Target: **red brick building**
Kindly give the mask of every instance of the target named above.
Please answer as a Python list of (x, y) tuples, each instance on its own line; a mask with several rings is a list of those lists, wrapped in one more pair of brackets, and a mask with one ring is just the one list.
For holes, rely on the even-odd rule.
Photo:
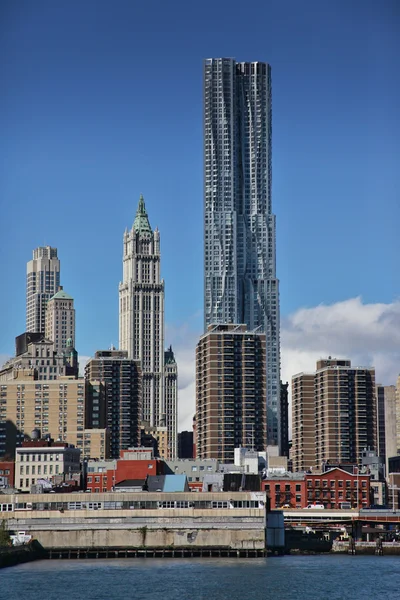
[(315, 503), (321, 503), (328, 509), (348, 508), (348, 504), (353, 508), (366, 508), (370, 506), (370, 475), (359, 473), (352, 474), (339, 468), (334, 468), (320, 474), (305, 474), (306, 492), (306, 506)]
[(159, 475), (164, 474), (164, 463), (162, 460), (154, 459), (150, 450), (146, 449), (125, 450), (121, 452), (121, 458), (117, 460), (103, 461), (98, 462), (99, 467), (96, 471), (96, 462), (89, 463), (89, 468), (86, 479), (86, 489), (91, 492), (95, 493), (111, 491), (114, 485), (127, 480), (142, 480), (146, 479), (147, 475)]
[(188, 483), (188, 484), (191, 491), (202, 492), (203, 490), (203, 482), (194, 482), (192, 481)]
[(326, 509), (365, 508), (370, 507), (370, 475), (364, 474), (351, 473), (339, 468), (333, 468), (323, 473), (317, 474), (306, 473), (301, 480), (290, 477), (274, 477), (262, 481), (262, 489), (268, 493), (271, 509), (282, 508), (305, 508), (311, 504), (323, 504)]
[(261, 489), (266, 491), (270, 500), (270, 506), (271, 510), (279, 508), (304, 508), (306, 495), (305, 494), (305, 479), (300, 479), (281, 476), (283, 477), (275, 477), (261, 481)]
[(0, 477), (4, 477), (7, 481), (6, 485), (10, 487), (14, 487), (15, 467), (15, 461), (11, 460), (0, 459)]
[(111, 491), (113, 484), (113, 471), (88, 473), (86, 480), (86, 491), (94, 493), (104, 492)]

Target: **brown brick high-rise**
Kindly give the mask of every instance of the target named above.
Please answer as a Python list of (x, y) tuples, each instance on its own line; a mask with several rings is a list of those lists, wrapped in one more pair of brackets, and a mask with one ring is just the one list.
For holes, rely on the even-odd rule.
[(300, 373), (292, 378), (292, 428), (293, 434), (292, 447), (293, 469), (298, 471), (313, 467), (320, 469), (327, 460), (332, 464), (351, 463), (360, 464), (362, 451), (366, 448), (373, 450), (377, 448), (377, 427), (375, 393), (375, 368), (352, 367), (350, 360), (329, 359), (317, 361), (316, 372), (312, 374)]
[(196, 349), (196, 412), (197, 458), (215, 458), (225, 462), (234, 462), (234, 448), (241, 446), (263, 451), (267, 445), (266, 408), (266, 334), (246, 331), (246, 325), (210, 325), (206, 333), (201, 337)]
[[(111, 349), (97, 351), (94, 357), (89, 360), (85, 367), (85, 377), (87, 382), (91, 382), (91, 386), (87, 386), (87, 397), (86, 418), (91, 425), (95, 423), (101, 427), (107, 427), (110, 438), (110, 458), (119, 458), (121, 451), (134, 446), (139, 446), (141, 437), (140, 430), (142, 411), (142, 373), (139, 360), (128, 359), (128, 351)], [(105, 389), (105, 393), (97, 394), (95, 383), (103, 382)]]

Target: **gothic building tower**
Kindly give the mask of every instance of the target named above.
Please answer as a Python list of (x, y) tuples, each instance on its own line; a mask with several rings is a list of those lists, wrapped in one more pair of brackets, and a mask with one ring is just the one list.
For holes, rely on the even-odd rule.
[(169, 361), (166, 370), (164, 358), (164, 282), (161, 278), (160, 269), (160, 235), (158, 229), (152, 230), (147, 214), (143, 197), (141, 196), (132, 229), (124, 232), (123, 245), (123, 280), (119, 287), (119, 349), (127, 351), (129, 359), (139, 359), (142, 369), (142, 408), (142, 420), (154, 427), (168, 426), (168, 458), (175, 458), (176, 450), (177, 372), (175, 378), (171, 376), (171, 365)]
[(178, 456), (177, 451), (177, 402), (178, 376), (177, 365), (174, 354), (172, 350), (172, 345), (165, 351), (164, 358), (164, 399), (166, 419), (165, 425), (167, 425), (169, 454), (175, 458)]

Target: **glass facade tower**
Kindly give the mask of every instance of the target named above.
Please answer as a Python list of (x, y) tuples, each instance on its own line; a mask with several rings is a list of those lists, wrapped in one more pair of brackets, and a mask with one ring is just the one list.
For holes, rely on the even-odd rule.
[(271, 196), (272, 172), (271, 140), (272, 136), (271, 68), (268, 64), (259, 62), (239, 63), (232, 59), (205, 59), (204, 70), (204, 255), (205, 331), (210, 324), (232, 323), (245, 324), (249, 330), (257, 330), (266, 334), (267, 406), (267, 444), (280, 444), (279, 422), (280, 398), (279, 282), (276, 277), (275, 228), (275, 217), (272, 213)]

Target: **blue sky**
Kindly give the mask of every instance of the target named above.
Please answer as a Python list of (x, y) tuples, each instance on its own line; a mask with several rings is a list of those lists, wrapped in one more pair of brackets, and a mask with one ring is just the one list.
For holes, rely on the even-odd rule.
[(1, 268), (0, 321), (0, 354), (12, 354), (14, 337), (25, 330), (25, 267), (35, 246), (49, 244), (58, 247), (63, 288), (75, 298), (77, 317), (77, 350), (85, 356), (118, 341), (118, 285), (122, 272), (122, 233), (133, 221), (139, 196), (143, 192), (152, 226), (161, 229), (162, 270), (166, 285), (166, 319), (170, 329), (198, 331), (202, 328), (203, 288), (202, 237), (202, 60), (207, 57), (231, 56), (239, 60), (262, 60), (272, 64), (273, 90), (273, 209), (277, 217), (277, 269), (281, 284), (281, 310), (284, 318), (304, 307), (338, 303), (360, 296), (366, 304), (393, 303), (399, 298), (399, 165), (400, 147), (398, 58), (400, 54), (400, 5), (397, 1), (341, 0), (231, 2), (80, 1), (2, 0), (0, 8), (0, 75), (3, 89), (0, 98), (0, 244)]

